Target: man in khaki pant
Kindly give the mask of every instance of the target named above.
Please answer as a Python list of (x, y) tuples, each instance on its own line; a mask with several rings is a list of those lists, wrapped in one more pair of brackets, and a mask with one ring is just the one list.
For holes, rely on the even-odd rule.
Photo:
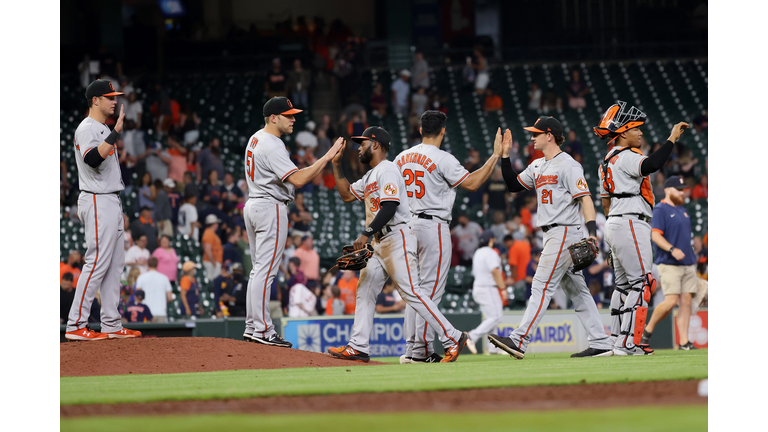
[(688, 331), (691, 314), (691, 305), (692, 297), (697, 289), (696, 258), (691, 241), (691, 228), (690, 217), (683, 206), (684, 200), (683, 190), (687, 187), (679, 176), (672, 176), (665, 183), (665, 198), (654, 208), (652, 222), (652, 240), (654, 244), (655, 260), (660, 274), (661, 286), (665, 296), (664, 301), (656, 307), (643, 333), (641, 344), (649, 344), (655, 326), (668, 315), (679, 301), (677, 321), (680, 342), (679, 349), (684, 350), (696, 349), (688, 339)]

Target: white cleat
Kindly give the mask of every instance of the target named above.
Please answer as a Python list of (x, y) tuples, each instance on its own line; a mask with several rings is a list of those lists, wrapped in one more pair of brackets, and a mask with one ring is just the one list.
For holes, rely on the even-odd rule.
[(407, 357), (405, 354), (401, 356), (399, 360), (400, 364), (407, 364), (414, 363), (411, 357)]
[(476, 343), (472, 339), (468, 339), (466, 345), (466, 346), (470, 351), (473, 354), (477, 354), (478, 352), (476, 347)]

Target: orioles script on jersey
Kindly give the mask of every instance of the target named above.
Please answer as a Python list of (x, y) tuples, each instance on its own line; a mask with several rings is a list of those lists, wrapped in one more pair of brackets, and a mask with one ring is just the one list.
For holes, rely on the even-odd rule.
[(373, 182), (373, 183), (368, 184), (365, 189), (364, 194), (365, 198), (367, 198), (367, 196), (373, 192), (375, 192), (379, 190), (377, 182)]
[(558, 183), (558, 175), (541, 175), (535, 178), (535, 187), (538, 188), (541, 186), (546, 185), (554, 185)]
[(436, 165), (427, 156), (417, 152), (409, 153), (402, 156), (397, 162), (398, 168), (402, 169), (402, 166), (407, 163), (415, 163), (421, 165), (430, 173), (431, 173), (436, 169)]

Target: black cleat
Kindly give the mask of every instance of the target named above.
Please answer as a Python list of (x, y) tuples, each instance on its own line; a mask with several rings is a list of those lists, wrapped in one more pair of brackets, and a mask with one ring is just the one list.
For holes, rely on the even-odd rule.
[(251, 336), (251, 340), (257, 343), (274, 346), (291, 348), (293, 344), (285, 340), (276, 333), (266, 338), (260, 338), (255, 336)]
[(613, 349), (600, 349), (588, 348), (581, 352), (572, 354), (570, 357), (572, 358), (587, 357), (594, 357), (613, 356)]
[(438, 353), (433, 353), (433, 354), (426, 358), (417, 358), (415, 357), (411, 358), (412, 363), (438, 363), (442, 361), (443, 357), (437, 354)]
[(683, 345), (680, 345), (678, 349), (681, 350), (694, 350), (699, 349), (693, 345), (690, 341)]
[(511, 338), (507, 337), (500, 337), (489, 333), (488, 338), (491, 343), (500, 349), (504, 350), (506, 352), (516, 359), (523, 360), (525, 353), (518, 348), (514, 346), (515, 344)]

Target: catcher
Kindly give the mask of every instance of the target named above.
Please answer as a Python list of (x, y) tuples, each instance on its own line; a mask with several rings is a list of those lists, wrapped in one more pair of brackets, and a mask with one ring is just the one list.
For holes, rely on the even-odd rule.
[[(585, 180), (582, 166), (560, 148), (564, 141), (562, 124), (553, 117), (540, 117), (533, 126), (524, 129), (533, 133), (531, 139), (535, 149), (543, 152), (544, 157), (537, 159), (518, 175), (510, 163), (508, 147), (502, 151), (502, 172), (509, 191), (516, 192), (535, 189), (538, 203), (537, 217), (539, 226), (544, 233), (544, 246), (532, 284), (530, 299), (521, 323), (508, 338), (489, 333), (488, 338), (495, 345), (517, 359), (523, 359), (528, 345), (550, 302), (552, 296), (559, 284), (573, 303), (577, 315), (587, 332), (589, 340), (588, 348), (570, 357), (593, 357), (613, 355), (610, 339), (605, 331), (595, 303), (588, 289), (583, 275), (580, 270), (590, 265), (596, 257), (597, 251), (595, 211), (588, 186)], [(579, 211), (579, 203), (582, 207), (590, 239), (584, 240)]]

